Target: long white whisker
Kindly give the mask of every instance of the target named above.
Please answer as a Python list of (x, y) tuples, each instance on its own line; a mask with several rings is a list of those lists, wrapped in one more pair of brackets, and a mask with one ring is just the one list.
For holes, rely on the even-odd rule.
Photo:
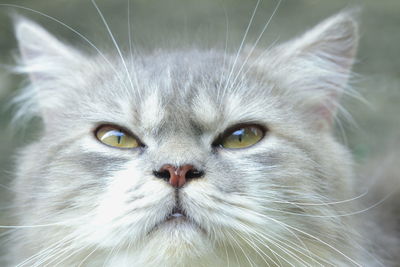
[[(273, 237), (271, 237), (265, 233), (262, 233), (256, 230), (256, 234), (259, 236), (261, 236), (265, 239), (271, 243), (272, 243), (287, 254), (291, 256), (304, 265), (305, 261), (300, 258), (292, 252), (281, 246), (275, 242), (271, 242), (273, 241), (269, 239)], [(309, 255), (307, 255), (299, 251), (298, 252), (303, 255), (313, 260), (312, 256), (311, 258), (311, 253), (308, 248), (305, 250), (309, 252)], [(255, 230), (253, 229), (249, 229), (247, 225), (241, 224), (242, 227), (246, 229), (247, 229), (248, 232), (251, 232)], [(301, 238), (298, 238), (301, 243), (304, 244), (300, 239)], [(258, 242), (259, 240), (262, 244), (262, 240), (258, 239)], [(255, 235), (254, 238), (257, 238)], [(306, 248), (305, 244), (304, 247)], [(285, 245), (287, 245), (286, 243)]]
[[(307, 248), (307, 249), (301, 247), (297, 244), (288, 240), (282, 240), (277, 237), (278, 238), (273, 237), (272, 235), (268, 235), (268, 237), (282, 244), (282, 245), (286, 245), (289, 248), (295, 251), (312, 260), (313, 262), (318, 263), (319, 263), (316, 259), (320, 260), (319, 261), (331, 264), (331, 263), (312, 252)], [(291, 245), (287, 244), (289, 243), (293, 245)], [(301, 251), (304, 250), (305, 252)]]
[[(119, 244), (115, 244), (117, 245), (114, 245), (110, 251), (109, 251), (107, 256), (105, 260), (104, 261), (102, 266), (104, 267), (108, 265), (107, 264), (109, 263), (109, 261), (114, 253), (116, 253), (120, 250), (117, 248), (121, 246)], [(122, 242), (117, 242), (120, 243)]]
[[(41, 267), (52, 266), (57, 265), (62, 262), (66, 259), (73, 256), (74, 254), (73, 252), (69, 254), (68, 253), (72, 251), (73, 251), (73, 242), (74, 242), (76, 238), (69, 242), (69, 244), (62, 244), (62, 248), (61, 245), (58, 250), (54, 252), (52, 250), (46, 258), (45, 256), (42, 260), (34, 262), (34, 267)], [(56, 261), (61, 258), (61, 260), (56, 264), (53, 263)], [(66, 253), (67, 255), (64, 259), (62, 258)]]
[[(225, 43), (224, 52), (223, 63), (223, 67), (222, 67), (217, 90), (217, 95), (216, 99), (219, 100), (222, 83), (223, 78), (225, 74), (226, 62), (227, 58), (227, 54), (229, 38), (229, 18), (226, 10), (224, 6), (224, 10), (226, 25)], [(221, 100), (222, 102), (222, 99)]]
[(128, 25), (128, 35), (129, 45), (129, 49), (131, 60), (133, 60), (133, 48), (131, 32), (131, 18), (130, 20), (131, 15), (130, 8), (131, 10), (130, 4), (130, 0), (127, 0), (128, 5), (127, 9)]
[[(54, 266), (52, 263), (57, 260), (60, 259), (57, 263), (56, 265), (58, 265), (63, 262), (64, 262), (75, 255), (79, 253), (83, 250), (91, 246), (88, 244), (84, 246), (73, 250), (73, 248), (68, 248), (68, 247), (58, 253), (58, 254), (60, 254), (45, 265)], [(65, 257), (62, 256), (66, 255), (65, 256)], [(67, 253), (70, 252), (69, 254)], [(62, 257), (64, 258), (61, 258)]]
[[(269, 262), (264, 258), (264, 256), (268, 258), (270, 261), (271, 262), (277, 265), (278, 265), (274, 260), (261, 249), (259, 247), (252, 239), (251, 241), (251, 237), (248, 233), (249, 238), (246, 237), (242, 234), (237, 233), (255, 252), (261, 257), (268, 266), (270, 266)], [(263, 244), (266, 248), (274, 254), (273, 250), (266, 244)]]
[(338, 201), (327, 202), (317, 203), (300, 202), (286, 201), (278, 201), (280, 200), (278, 198), (268, 197), (274, 199), (278, 199), (278, 200), (272, 202), (277, 203), (283, 203), (292, 204), (300, 206), (325, 206), (343, 204), (353, 202), (362, 198), (368, 194), (369, 192), (368, 188), (367, 190), (366, 190), (362, 193), (354, 197)]
[(251, 56), (262, 37), (270, 24), (272, 20), (279, 8), (281, 4), (282, 0), (279, 0), (272, 13), (262, 30), (258, 37), (257, 38), (250, 51), (243, 62), (241, 67), (237, 73), (236, 77), (235, 78), (232, 82), (232, 85), (233, 87), (237, 79), (240, 75), (245, 65)]
[(249, 258), (247, 254), (239, 243), (234, 236), (229, 233), (228, 233), (232, 239), (236, 244), (242, 252), (245, 257), (251, 266), (254, 266), (254, 262)]
[(78, 265), (78, 267), (82, 266), (86, 260), (88, 260), (90, 257), (92, 255), (97, 251), (100, 246), (100, 242), (90, 253), (89, 252), (87, 256), (85, 256), (85, 258), (81, 260), (81, 261)]
[[(60, 259), (57, 263), (56, 265), (58, 265), (63, 262), (72, 257), (81, 251), (90, 246), (89, 244), (86, 245), (82, 247), (75, 249), (73, 247), (73, 242), (80, 238), (82, 238), (82, 236), (76, 236), (72, 241), (70, 247), (64, 247), (56, 253), (52, 255), (50, 261), (47, 262), (45, 266), (54, 266), (53, 262), (54, 262), (59, 259)], [(38, 267), (41, 265), (39, 263)], [(64, 256), (65, 254), (65, 258)]]
[(0, 230), (1, 228), (6, 229), (16, 229), (33, 228), (37, 228), (53, 226), (57, 226), (64, 225), (68, 222), (75, 222), (81, 220), (81, 219), (86, 217), (90, 217), (91, 216), (87, 214), (80, 217), (62, 221), (60, 222), (50, 223), (46, 224), (28, 225), (0, 225)]
[(227, 267), (230, 267), (230, 262), (228, 253), (226, 243), (223, 238), (222, 240), (222, 245), (224, 248), (226, 259), (227, 263)]
[(225, 85), (223, 90), (222, 97), (224, 96), (228, 86), (230, 84), (230, 80), (234, 71), (236, 64), (240, 55), (241, 50), (242, 51), (245, 40), (246, 41), (248, 33), (252, 24), (259, 5), (261, 0), (257, 0), (256, 6), (255, 7), (253, 11), (244, 35), (242, 39), (241, 43), (238, 50), (236, 54), (235, 61), (234, 59), (233, 65), (227, 79), (227, 81)]
[(361, 265), (338, 249), (327, 243), (319, 238), (304, 231), (295, 227), (289, 225), (280, 221), (267, 216), (266, 218), (270, 219), (270, 220), (274, 221), (280, 225), (284, 225), (291, 229), (309, 237), (315, 240), (328, 247), (334, 251), (341, 255), (348, 260), (354, 264), (361, 267)]
[(338, 249), (327, 243), (316, 236), (313, 235), (295, 227), (289, 225), (271, 217), (252, 210), (246, 209), (246, 211), (257, 215), (261, 217), (275, 222), (281, 226), (282, 226), (288, 229), (286, 230), (292, 229), (321, 243), (345, 258), (349, 261), (358, 266), (361, 266), (355, 260), (348, 256)]
[(396, 190), (383, 197), (378, 201), (364, 209), (353, 211), (354, 212), (341, 213), (333, 215), (321, 215), (303, 214), (286, 211), (284, 211), (276, 209), (264, 207), (265, 210), (280, 212), (293, 215), (309, 217), (322, 218), (331, 218), (344, 217), (351, 216), (363, 213), (378, 206), (384, 202), (394, 194), (398, 191)]
[[(111, 38), (114, 45), (120, 58), (126, 72), (127, 76), (128, 79), (132, 89), (134, 89), (135, 88), (132, 81), (130, 73), (127, 66), (126, 61), (125, 61), (120, 48), (103, 14), (96, 3), (95, 0), (91, 0), (91, 1), (98, 13), (109, 34), (110, 38)], [(137, 86), (136, 90), (140, 98), (141, 98), (141, 94), (140, 89), (139, 91)], [(134, 76), (136, 84), (138, 84), (137, 80), (136, 75)]]
[(59, 246), (67, 244), (70, 242), (72, 242), (71, 237), (71, 235), (68, 235), (63, 238), (52, 244), (46, 248), (41, 250), (35, 254), (26, 259), (18, 264), (17, 265), (16, 267), (21, 267), (28, 263), (37, 258), (43, 258), (45, 255), (45, 253), (51, 252), (58, 248)]

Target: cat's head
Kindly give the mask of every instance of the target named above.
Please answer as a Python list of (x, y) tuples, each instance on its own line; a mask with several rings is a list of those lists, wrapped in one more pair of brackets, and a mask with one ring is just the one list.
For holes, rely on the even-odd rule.
[[(30, 75), (31, 85), (20, 98), (26, 99), (24, 111), (41, 116), (44, 127), (41, 139), (25, 149), (17, 184), (27, 194), (18, 194), (19, 201), (28, 203), (36, 212), (23, 218), (30, 224), (57, 224), (44, 230), (49, 239), (65, 239), (71, 252), (113, 250), (140, 254), (141, 259), (164, 260), (168, 258), (204, 257), (226, 250), (227, 254), (253, 252), (255, 259), (262, 256), (255, 247), (262, 242), (260, 250), (274, 257), (267, 249), (283, 250), (285, 241), (313, 243), (313, 239), (305, 233), (316, 236), (323, 232), (344, 240), (344, 233), (335, 232), (340, 219), (335, 217), (337, 211), (329, 205), (299, 205), (295, 203), (323, 203), (329, 200), (340, 200), (348, 194), (351, 160), (347, 152), (334, 139), (331, 132), (340, 97), (345, 90), (357, 45), (357, 26), (350, 13), (341, 13), (328, 19), (299, 37), (265, 51), (248, 49), (231, 54), (218, 51), (202, 51), (192, 50), (156, 53), (123, 58), (98, 51), (95, 56), (89, 56), (61, 42), (35, 23), (20, 18), (15, 25), (22, 56), (20, 71)], [(317, 216), (333, 216), (321, 223)]]

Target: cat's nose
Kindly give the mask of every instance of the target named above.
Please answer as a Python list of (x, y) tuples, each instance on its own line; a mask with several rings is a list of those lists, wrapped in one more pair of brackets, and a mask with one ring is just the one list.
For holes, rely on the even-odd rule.
[(190, 165), (183, 165), (178, 167), (168, 164), (166, 164), (161, 167), (158, 171), (154, 171), (153, 174), (158, 178), (164, 179), (166, 181), (170, 183), (172, 187), (178, 188), (182, 187), (186, 182), (192, 179), (201, 178), (204, 174), (204, 172), (197, 169), (194, 166)]

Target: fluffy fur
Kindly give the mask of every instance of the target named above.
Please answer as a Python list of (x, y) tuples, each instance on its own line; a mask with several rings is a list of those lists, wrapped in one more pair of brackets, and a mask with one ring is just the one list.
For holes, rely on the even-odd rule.
[[(19, 99), (23, 104), (22, 113), (40, 116), (43, 120), (43, 132), (39, 139), (20, 151), (15, 185), (18, 224), (26, 226), (14, 233), (9, 254), (10, 265), (27, 266), (167, 266), (377, 266), (388, 264), (369, 247), (370, 238), (357, 217), (350, 214), (360, 210), (356, 201), (351, 154), (332, 136), (332, 124), (349, 77), (357, 46), (357, 24), (350, 13), (341, 13), (326, 20), (300, 37), (263, 52), (255, 51), (231, 55), (218, 51), (162, 51), (148, 55), (138, 54), (124, 59), (111, 55), (88, 56), (61, 42), (31, 21), (19, 19), (15, 27), (23, 60), (17, 70), (30, 76), (32, 84)], [(212, 147), (213, 141), (229, 127), (239, 123), (257, 123), (268, 128), (265, 138), (254, 146), (244, 149), (232, 150)], [(142, 149), (121, 150), (105, 146), (96, 140), (93, 131), (102, 123), (121, 125), (136, 134), (147, 146)], [(177, 191), (151, 172), (166, 163), (178, 165), (191, 164), (205, 171), (205, 177), (191, 181)], [(190, 221), (164, 221), (178, 200)]]

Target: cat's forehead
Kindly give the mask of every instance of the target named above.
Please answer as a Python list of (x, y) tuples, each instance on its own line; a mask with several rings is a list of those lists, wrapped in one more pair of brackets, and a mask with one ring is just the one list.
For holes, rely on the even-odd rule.
[(266, 102), (265, 96), (259, 97), (259, 91), (266, 91), (267, 83), (261, 86), (245, 76), (239, 74), (240, 64), (232, 71), (234, 58), (215, 51), (202, 52), (198, 51), (188, 51), (176, 53), (161, 53), (142, 58), (131, 62), (127, 86), (117, 87), (121, 92), (121, 103), (117, 106), (129, 106), (125, 111), (126, 115), (134, 114), (134, 123), (149, 131), (156, 129), (163, 129), (170, 132), (179, 129), (194, 130), (192, 129), (202, 130), (215, 129), (220, 126), (224, 127), (223, 122), (227, 124), (244, 121), (259, 121), (262, 113), (260, 109), (265, 106)]

